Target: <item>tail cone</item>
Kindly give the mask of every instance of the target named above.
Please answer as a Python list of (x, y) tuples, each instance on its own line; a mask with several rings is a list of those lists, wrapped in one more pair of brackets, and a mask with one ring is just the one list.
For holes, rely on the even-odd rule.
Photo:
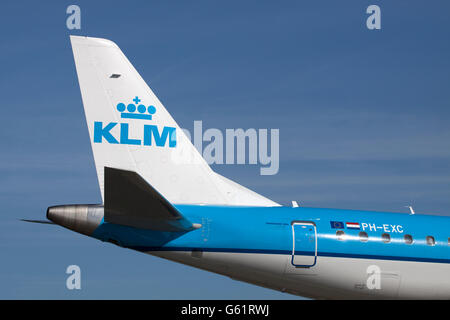
[(99, 205), (63, 205), (61, 206), (55, 206), (47, 208), (47, 219), (57, 224), (74, 231), (90, 236), (100, 224), (104, 214), (103, 206)]

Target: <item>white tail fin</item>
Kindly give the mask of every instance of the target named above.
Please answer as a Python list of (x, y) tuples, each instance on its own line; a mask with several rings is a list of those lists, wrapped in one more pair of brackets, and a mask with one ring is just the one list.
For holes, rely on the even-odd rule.
[(170, 203), (225, 205), (269, 206), (277, 206), (278, 204), (213, 172), (165, 108), (115, 43), (104, 39), (75, 36), (71, 36), (71, 40), (87, 123), (89, 131), (102, 198), (104, 198), (104, 167), (117, 168), (136, 172), (164, 196)]

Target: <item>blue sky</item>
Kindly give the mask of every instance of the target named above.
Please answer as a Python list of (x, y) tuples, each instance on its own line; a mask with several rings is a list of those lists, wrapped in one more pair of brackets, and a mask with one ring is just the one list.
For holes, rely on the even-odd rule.
[[(259, 165), (213, 165), (214, 170), (282, 204), (295, 200), (306, 206), (407, 212), (406, 205), (413, 205), (416, 212), (448, 215), (450, 206), (450, 40), (450, 4), (446, 1), (205, 1), (75, 1), (2, 1), (0, 25), (3, 39), (0, 43), (2, 109), (0, 177), (0, 298), (121, 299), (287, 299), (295, 297), (231, 280), (227, 278), (103, 243), (58, 227), (20, 223), (19, 218), (43, 219), (48, 205), (75, 203), (97, 203), (101, 201), (68, 35), (73, 34), (109, 38), (118, 44), (181, 126), (191, 130), (194, 120), (202, 120), (204, 128), (280, 128), (280, 172), (273, 176), (259, 176)], [(78, 264), (82, 272), (82, 291), (65, 289), (66, 266)], [(370, 31), (366, 28), (366, 8), (372, 4), (380, 5), (382, 14), (382, 30)], [(82, 13), (81, 31), (71, 31), (66, 28), (66, 7), (78, 3)]]

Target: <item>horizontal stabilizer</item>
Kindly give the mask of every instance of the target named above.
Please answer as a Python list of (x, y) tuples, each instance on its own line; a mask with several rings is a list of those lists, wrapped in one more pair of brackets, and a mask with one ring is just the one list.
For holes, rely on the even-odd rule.
[(34, 223), (45, 224), (55, 224), (54, 222), (46, 220), (38, 220), (24, 219), (20, 219), (21, 221), (26, 222)]
[(150, 185), (136, 172), (106, 167), (104, 169), (104, 180), (105, 200), (104, 205), (105, 213), (104, 218), (105, 222), (145, 229), (174, 232), (189, 231), (195, 229), (192, 223), (183, 217), (176, 208), (171, 205), (163, 196)]

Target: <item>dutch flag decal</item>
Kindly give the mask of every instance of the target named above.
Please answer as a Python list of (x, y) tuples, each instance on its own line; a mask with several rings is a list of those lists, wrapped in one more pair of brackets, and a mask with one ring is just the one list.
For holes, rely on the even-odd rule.
[(347, 229), (358, 229), (359, 231), (360, 227), (360, 224), (358, 223), (350, 222), (346, 222), (346, 225)]

